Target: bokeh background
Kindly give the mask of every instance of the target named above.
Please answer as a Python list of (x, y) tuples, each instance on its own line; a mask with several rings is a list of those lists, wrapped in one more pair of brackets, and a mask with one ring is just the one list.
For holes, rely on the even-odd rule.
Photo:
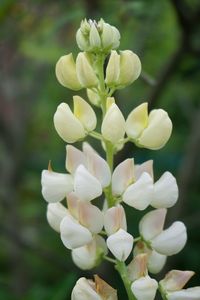
[[(55, 171), (64, 172), (65, 144), (58, 136), (53, 127), (52, 118), (58, 104), (62, 101), (72, 103), (72, 92), (59, 85), (55, 77), (54, 68), (59, 57), (70, 52), (77, 54), (78, 50), (75, 40), (75, 33), (84, 17), (95, 19), (102, 17), (108, 22), (116, 26), (121, 32), (121, 49), (131, 49), (140, 56), (143, 67), (142, 76), (131, 86), (115, 94), (119, 105), (126, 116), (133, 107), (144, 101), (149, 101), (150, 108), (159, 107), (167, 110), (174, 124), (173, 134), (166, 147), (156, 152), (138, 149), (129, 143), (116, 159), (116, 163), (128, 156), (134, 157), (137, 164), (153, 157), (156, 179), (167, 169), (176, 176), (179, 184), (180, 195), (178, 204), (169, 210), (167, 224), (178, 219), (186, 222), (189, 237), (188, 244), (181, 253), (168, 259), (164, 272), (172, 268), (181, 269), (190, 269), (196, 271), (196, 277), (190, 281), (192, 286), (200, 283), (200, 195), (199, 187), (200, 171), (199, 155), (200, 151), (200, 109), (199, 105), (200, 91), (200, 0), (138, 0), (134, 1), (112, 0), (80, 0), (76, 1), (32, 0), (0, 0), (0, 178), (0, 299), (5, 300), (68, 300), (76, 279), (83, 275), (89, 277), (97, 273), (119, 290), (119, 300), (126, 299), (122, 284), (112, 265), (104, 263), (97, 269), (87, 272), (83, 272), (74, 266), (71, 260), (70, 252), (62, 244), (58, 234), (49, 227), (46, 220), (46, 204), (41, 195), (40, 176), (41, 170), (47, 167), (50, 158)], [(137, 222), (144, 213), (139, 213), (133, 209), (127, 209), (129, 229), (136, 237), (137, 233)], [(93, 145), (101, 152), (99, 145), (96, 141)], [(78, 93), (85, 98), (85, 93)], [(162, 274), (156, 278), (162, 278)]]

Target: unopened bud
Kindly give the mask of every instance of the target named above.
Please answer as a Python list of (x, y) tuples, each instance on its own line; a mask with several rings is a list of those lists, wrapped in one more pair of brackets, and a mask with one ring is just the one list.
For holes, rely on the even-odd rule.
[(96, 87), (98, 83), (98, 80), (93, 68), (92, 67), (91, 63), (90, 65), (88, 54), (87, 56), (85, 52), (80, 52), (77, 57), (76, 62), (76, 66), (77, 76), (79, 81), (83, 87), (88, 88)]
[(111, 87), (116, 85), (119, 77), (120, 71), (120, 57), (115, 50), (112, 50), (111, 53), (106, 70), (106, 75), (105, 82), (107, 85), (107, 86)]

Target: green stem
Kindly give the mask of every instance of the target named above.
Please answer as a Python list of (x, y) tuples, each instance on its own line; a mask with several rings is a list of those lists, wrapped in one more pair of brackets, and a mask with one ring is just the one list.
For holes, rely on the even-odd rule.
[(111, 263), (116, 264), (116, 260), (111, 258), (107, 256), (104, 256), (104, 259)]
[(97, 139), (102, 141), (103, 139), (102, 135), (100, 133), (93, 131), (92, 131), (88, 133), (90, 134), (89, 135)]
[(128, 278), (128, 275), (127, 268), (124, 262), (118, 261), (117, 262), (115, 266), (116, 269), (120, 275), (121, 278), (124, 284), (128, 297), (129, 300), (137, 300), (131, 290), (131, 282)]

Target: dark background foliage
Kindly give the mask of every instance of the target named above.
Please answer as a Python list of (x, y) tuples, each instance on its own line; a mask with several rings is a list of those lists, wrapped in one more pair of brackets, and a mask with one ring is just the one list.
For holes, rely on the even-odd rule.
[[(133, 107), (144, 101), (149, 101), (150, 108), (161, 107), (168, 111), (174, 125), (172, 137), (164, 149), (155, 152), (138, 149), (129, 143), (116, 159), (116, 164), (127, 156), (134, 157), (138, 163), (153, 157), (156, 178), (166, 170), (171, 171), (177, 178), (181, 190), (178, 204), (169, 210), (167, 224), (178, 219), (183, 221), (187, 224), (189, 239), (187, 245), (181, 253), (168, 259), (164, 272), (172, 268), (181, 269), (193, 269), (197, 274), (190, 285), (200, 284), (200, 240), (199, 236), (200, 224), (199, 182), (200, 120), (199, 96), (200, 92), (200, 0), (138, 0), (134, 1), (112, 0), (80, 0), (76, 1), (32, 0), (0, 0), (0, 7), (0, 162), (0, 299), (5, 300), (59, 300), (70, 299), (71, 290), (77, 278), (86, 274), (73, 265), (69, 252), (62, 244), (59, 237), (48, 225), (46, 219), (46, 204), (41, 195), (40, 176), (41, 170), (47, 167), (48, 162), (51, 158), (54, 169), (59, 172), (64, 172), (65, 145), (55, 132), (52, 121), (52, 117), (58, 104), (62, 101), (71, 102), (73, 93), (59, 85), (55, 78), (54, 69), (56, 61), (61, 55), (71, 52), (77, 53), (78, 49), (75, 42), (75, 34), (81, 20), (85, 17), (95, 19), (102, 17), (108, 22), (116, 26), (121, 32), (121, 49), (131, 49), (140, 56), (143, 67), (142, 77), (131, 86), (115, 94), (119, 105), (126, 116)], [(102, 277), (119, 290), (119, 299), (127, 299), (119, 278), (111, 265), (104, 263), (101, 267), (86, 273), (87, 278), (98, 272)], [(130, 232), (137, 236), (137, 223), (142, 214), (130, 208), (127, 212)], [(162, 274), (156, 278), (162, 278)]]

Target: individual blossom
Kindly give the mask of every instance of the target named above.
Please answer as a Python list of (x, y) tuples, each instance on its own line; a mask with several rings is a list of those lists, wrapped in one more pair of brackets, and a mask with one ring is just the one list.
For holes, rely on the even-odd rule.
[(90, 20), (88, 22), (86, 19), (81, 22), (81, 25), (76, 34), (76, 40), (78, 45), (81, 50), (91, 52), (99, 52), (97, 51), (108, 53), (111, 49), (115, 49), (119, 47), (120, 41), (120, 34), (116, 27), (112, 26), (111, 25), (107, 23), (102, 19), (98, 22)]
[(151, 277), (147, 275), (142, 277), (141, 277), (133, 282), (131, 286), (131, 289), (133, 293), (137, 300), (154, 300), (158, 286), (157, 280), (150, 278)]
[(97, 121), (95, 113), (92, 108), (85, 100), (78, 96), (73, 96), (74, 110), (74, 114), (71, 110), (68, 104), (62, 103), (58, 106), (55, 114), (54, 115), (54, 125), (57, 132), (61, 138), (65, 141), (69, 143), (73, 143), (84, 138), (87, 134), (89, 132), (95, 129)]
[(101, 236), (97, 235), (96, 235), (90, 243), (79, 248), (73, 249), (72, 252), (72, 259), (76, 266), (83, 270), (88, 270), (93, 268), (97, 266), (101, 263), (102, 260), (104, 255), (106, 255), (108, 251), (107, 248), (105, 241)]
[(126, 121), (126, 132), (129, 138), (131, 138), (138, 146), (150, 149), (155, 150), (162, 148), (168, 141), (172, 131), (172, 123), (166, 111), (159, 109), (153, 109), (148, 116), (147, 103), (143, 103), (134, 109), (129, 115)]
[(187, 271), (171, 270), (171, 271), (167, 273), (164, 279), (160, 281), (161, 293), (164, 294), (166, 299), (169, 300), (199, 300), (200, 298), (200, 286), (184, 289), (183, 288), (185, 285), (190, 279), (194, 274), (194, 272), (192, 271)]
[(117, 300), (117, 293), (115, 289), (114, 289), (98, 276), (96, 275), (95, 274), (94, 279), (96, 281), (88, 280), (83, 277), (79, 279), (76, 283), (75, 287), (73, 289), (71, 297), (71, 300)]
[(139, 228), (140, 234), (145, 241), (150, 245), (152, 249), (161, 254), (169, 256), (176, 254), (182, 250), (186, 243), (187, 239), (186, 227), (182, 222), (178, 221), (174, 222), (168, 229), (163, 230), (167, 210), (163, 208), (164, 209), (159, 209), (151, 211), (144, 216), (141, 220), (139, 224)]

